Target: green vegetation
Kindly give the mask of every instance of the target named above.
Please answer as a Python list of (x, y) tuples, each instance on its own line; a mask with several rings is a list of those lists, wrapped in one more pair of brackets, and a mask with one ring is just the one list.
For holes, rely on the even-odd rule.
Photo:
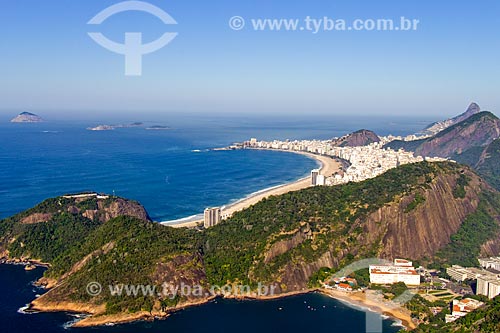
[(492, 216), (498, 216), (500, 213), (500, 202), (498, 195), (485, 192), (481, 194), (481, 200), (476, 211), (468, 216), (462, 224), (456, 234), (451, 237), (451, 242), (436, 254), (436, 262), (443, 264), (451, 265), (456, 264), (468, 267), (478, 266), (477, 258), (479, 257), (482, 243), (483, 244), (494, 235), (498, 233), (500, 228), (497, 222)]
[[(196, 255), (199, 244), (199, 234), (193, 230), (169, 228), (156, 224), (129, 217), (119, 217), (109, 221), (94, 231), (80, 247), (68, 252), (54, 261), (54, 265), (48, 272), (48, 276), (56, 276), (69, 270), (71, 266), (83, 258), (86, 254), (98, 251), (89, 261), (83, 270), (75, 272), (58, 291), (61, 295), (67, 294), (75, 301), (89, 302), (91, 298), (86, 291), (86, 287), (89, 282), (98, 281), (103, 286), (114, 285), (118, 283), (132, 285), (155, 285), (160, 286), (165, 281), (156, 281), (155, 274), (156, 264), (174, 257), (185, 255), (189, 257), (191, 261), (196, 261)], [(112, 296), (105, 289), (99, 298), (92, 301), (106, 304), (108, 313), (113, 313), (126, 311), (133, 312), (151, 309), (157, 296), (151, 297)], [(172, 300), (166, 298), (161, 301), (167, 306)]]
[(425, 202), (425, 198), (421, 193), (417, 192), (415, 195), (414, 200), (406, 207), (405, 212), (406, 213), (410, 212), (416, 209), (420, 204)]
[(59, 256), (72, 248), (79, 247), (92, 230), (99, 226), (99, 222), (92, 221), (79, 215), (73, 215), (68, 213), (64, 213), (54, 217), (51, 221), (45, 223), (27, 224), (15, 224), (12, 230), (13, 235), (17, 235), (16, 241), (11, 243), (8, 248), (12, 256), (17, 257), (27, 257), (40, 260), (43, 262), (52, 262)]
[(461, 174), (457, 180), (457, 182), (453, 191), (453, 194), (455, 198), (465, 198), (466, 194), (466, 192), (465, 188), (468, 184), (469, 183), (469, 179), (463, 174)]
[(421, 333), (442, 333), (463, 332), (492, 333), (500, 331), (500, 297), (498, 297), (493, 300), (482, 300), (488, 303), (483, 307), (470, 313), (454, 322), (446, 324), (444, 318), (446, 313), (450, 313), (448, 309), (436, 316), (431, 318), (428, 323), (422, 324), (412, 332)]

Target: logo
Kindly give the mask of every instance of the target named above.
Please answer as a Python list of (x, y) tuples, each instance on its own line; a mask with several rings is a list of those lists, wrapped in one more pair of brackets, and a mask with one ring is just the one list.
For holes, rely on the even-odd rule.
[[(101, 33), (95, 32), (91, 32), (87, 34), (98, 44), (108, 50), (125, 56), (125, 76), (142, 76), (142, 57), (143, 55), (152, 53), (164, 47), (172, 41), (177, 35), (177, 33), (166, 32), (160, 38), (152, 42), (145, 44), (142, 43), (142, 33), (136, 32), (125, 32), (125, 44), (120, 44), (110, 40)], [(140, 11), (148, 13), (158, 18), (166, 25), (177, 23), (169, 14), (158, 7), (146, 2), (138, 1), (125, 1), (111, 6), (103, 10), (94, 17), (87, 23), (90, 25), (100, 25), (110, 17), (116, 14), (129, 11)]]

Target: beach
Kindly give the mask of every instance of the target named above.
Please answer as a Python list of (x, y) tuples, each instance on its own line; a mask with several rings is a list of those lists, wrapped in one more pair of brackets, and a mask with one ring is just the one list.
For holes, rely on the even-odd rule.
[[(245, 209), (255, 204), (268, 197), (284, 194), (289, 192), (296, 191), (312, 186), (310, 177), (305, 177), (294, 182), (270, 188), (256, 193), (226, 206), (222, 206), (222, 215), (224, 219), (230, 217), (237, 212)], [(320, 163), (320, 174), (326, 176), (330, 176), (341, 168), (341, 163), (338, 161), (328, 156), (319, 155), (303, 152), (292, 152), (299, 154), (304, 155), (310, 158), (314, 159)], [(161, 223), (164, 225), (177, 228), (184, 227), (192, 228), (204, 223), (202, 219), (197, 219), (195, 220), (189, 220), (185, 222), (180, 221), (177, 223)]]
[(336, 290), (324, 289), (320, 289), (321, 293), (336, 299), (354, 308), (363, 309), (382, 314), (401, 321), (403, 326), (409, 329), (415, 329), (417, 326), (412, 320), (410, 311), (404, 308), (392, 304), (382, 298), (375, 295), (376, 292), (372, 290), (368, 290), (364, 292), (345, 292)]

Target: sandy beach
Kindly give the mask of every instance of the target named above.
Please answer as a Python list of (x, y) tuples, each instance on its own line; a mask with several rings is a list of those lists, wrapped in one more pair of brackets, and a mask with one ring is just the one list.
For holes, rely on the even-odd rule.
[(320, 292), (338, 300), (350, 306), (367, 309), (370, 311), (382, 314), (401, 321), (404, 326), (409, 329), (415, 329), (417, 326), (412, 320), (410, 311), (404, 308), (394, 306), (388, 302), (376, 296), (374, 291), (369, 290), (365, 292), (344, 292), (336, 290), (325, 289), (321, 289)]
[[(222, 207), (222, 214), (223, 218), (227, 218), (231, 216), (235, 213), (249, 207), (270, 196), (284, 194), (293, 191), (297, 191), (312, 186), (311, 183), (310, 177), (306, 177), (291, 183), (267, 189), (229, 205)], [(320, 169), (320, 174), (326, 176), (330, 176), (340, 169), (341, 163), (331, 157), (302, 152), (290, 152), (304, 155), (316, 160), (321, 164)], [(191, 221), (176, 223), (162, 223), (165, 225), (178, 228), (183, 227), (195, 227), (203, 223), (203, 220), (194, 220), (196, 221)]]

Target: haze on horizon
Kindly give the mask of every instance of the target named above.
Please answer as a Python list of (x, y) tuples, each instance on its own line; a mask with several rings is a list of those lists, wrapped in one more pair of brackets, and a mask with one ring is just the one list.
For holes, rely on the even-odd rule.
[[(279, 0), (256, 0), (245, 3), (223, 0), (210, 1), (190, 0), (148, 1), (168, 12), (179, 23), (167, 29), (179, 33), (176, 39), (164, 48), (143, 58), (143, 76), (127, 77), (123, 75), (124, 57), (110, 52), (93, 42), (87, 35), (88, 31), (98, 30), (114, 41), (121, 42), (126, 31), (142, 31), (145, 41), (152, 41), (165, 32), (165, 27), (159, 20), (144, 13), (134, 12), (117, 14), (97, 28), (88, 26), (86, 22), (100, 11), (119, 0), (94, 1), (74, 0), (70, 2), (25, 0), (4, 2), (0, 17), (4, 33), (1, 37), (2, 53), (0, 91), (0, 117), (10, 117), (24, 110), (59, 119), (110, 117), (124, 116), (137, 119), (187, 112), (192, 114), (261, 115), (372, 115), (418, 116), (438, 119), (462, 113), (470, 102), (478, 102), (484, 110), (497, 111), (500, 101), (497, 90), (500, 85), (500, 47), (497, 33), (500, 20), (500, 3), (486, 0), (446, 3), (427, 0), (385, 1), (339, 0), (296, 1), (285, 5)], [(228, 25), (228, 20), (236, 14), (246, 18), (303, 18), (307, 16), (352, 19), (409, 17), (420, 20), (419, 30), (410, 32), (348, 31), (299, 32), (253, 31), (249, 28), (234, 32)]]

